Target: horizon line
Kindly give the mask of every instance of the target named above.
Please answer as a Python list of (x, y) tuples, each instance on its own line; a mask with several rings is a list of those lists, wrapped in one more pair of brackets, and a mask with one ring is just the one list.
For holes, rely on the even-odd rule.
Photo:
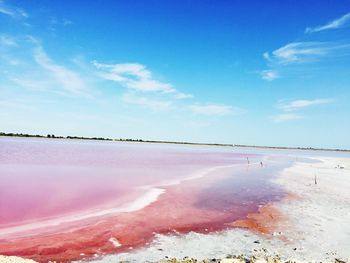
[(71, 140), (69, 139), (88, 140), (113, 141), (116, 142), (128, 142), (151, 143), (178, 144), (191, 145), (216, 146), (250, 148), (273, 149), (285, 150), (289, 149), (296, 150), (302, 150), (325, 151), (350, 152), (350, 149), (329, 148), (311, 147), (301, 147), (279, 146), (255, 145), (249, 145), (229, 143), (213, 143), (199, 142), (177, 141), (155, 140), (136, 139), (124, 138), (115, 139), (117, 138), (99, 137), (70, 136), (57, 136), (53, 134), (42, 135), (38, 134), (34, 135), (35, 134), (17, 133), (10, 133), (0, 132), (0, 137), (13, 137), (36, 138), (59, 139), (64, 139)]

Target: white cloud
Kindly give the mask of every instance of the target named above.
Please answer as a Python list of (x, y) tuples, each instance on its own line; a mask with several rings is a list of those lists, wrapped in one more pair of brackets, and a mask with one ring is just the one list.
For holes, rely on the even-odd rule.
[(291, 113), (282, 113), (284, 114), (279, 114), (275, 116), (272, 117), (272, 120), (275, 122), (283, 122), (295, 120), (302, 119), (303, 117), (302, 115)]
[(298, 100), (290, 101), (282, 100), (277, 103), (277, 108), (283, 112), (271, 118), (275, 122), (283, 122), (301, 119), (305, 117), (304, 116), (300, 114), (295, 113), (297, 110), (298, 112), (308, 107), (316, 105), (328, 104), (333, 102), (335, 100), (328, 98), (327, 99), (323, 99), (303, 100)]
[(19, 15), (25, 18), (28, 18), (29, 16), (27, 12), (25, 10), (21, 9), (18, 9), (16, 10)]
[(39, 47), (41, 47), (41, 40), (38, 39), (38, 38), (31, 35), (26, 35), (25, 38), (26, 41), (30, 43)]
[(282, 101), (279, 102), (277, 106), (280, 109), (287, 112), (294, 111), (307, 107), (316, 105), (327, 104), (331, 103), (335, 100), (327, 98), (329, 99), (324, 99), (304, 100), (296, 100), (288, 102)]
[(70, 20), (66, 18), (56, 18), (55, 16), (51, 16), (49, 20), (49, 24), (51, 25), (51, 30), (55, 30), (54, 26), (68, 26), (73, 24), (74, 23)]
[(300, 63), (311, 61), (321, 56), (327, 55), (331, 50), (336, 47), (331, 47), (328, 43), (320, 42), (294, 42), (286, 45), (274, 51), (270, 54), (266, 52), (264, 56), (267, 60), (271, 62), (275, 62), (279, 64), (283, 64)]
[(8, 63), (8, 65), (13, 66), (17, 66), (23, 63), (23, 61), (22, 60), (15, 57), (10, 56), (6, 54), (1, 54), (0, 57), (3, 61)]
[(9, 46), (13, 47), (18, 46), (16, 41), (15, 38), (9, 36), (1, 35), (0, 36), (0, 45)]
[(11, 16), (12, 17), (15, 15), (11, 10), (6, 8), (2, 6), (0, 6), (0, 13)]
[(130, 94), (125, 94), (122, 98), (123, 102), (130, 104), (138, 105), (143, 107), (148, 108), (154, 111), (161, 111), (168, 110), (171, 108), (172, 104), (170, 101), (167, 101), (150, 99), (146, 97), (135, 96)]
[(179, 92), (176, 92), (175, 97), (175, 98), (180, 99), (194, 98), (193, 97), (193, 95), (191, 94), (187, 94)]
[(264, 52), (263, 55), (264, 58), (269, 61), (270, 60), (270, 56), (268, 52)]
[(346, 25), (350, 20), (350, 13), (347, 13), (341, 17), (334, 20), (324, 25), (315, 27), (308, 27), (305, 29), (305, 33), (310, 33), (323, 31), (327, 30), (336, 29), (340, 28)]
[(328, 57), (338, 55), (349, 55), (350, 44), (343, 44), (332, 42), (292, 42), (282, 47), (277, 49), (270, 53), (266, 52), (262, 56), (269, 62), (275, 65), (286, 65), (291, 64), (311, 62), (317, 61), (324, 57)]
[(99, 71), (98, 73), (100, 77), (105, 79), (114, 81), (119, 83), (125, 87), (129, 89), (144, 92), (157, 92), (165, 94), (172, 94), (176, 98), (182, 99), (191, 97), (191, 95), (182, 93), (178, 91), (169, 83), (162, 82), (157, 80), (153, 78), (152, 74), (144, 65), (137, 63), (108, 64), (104, 64), (94, 61), (93, 64)]
[(17, 17), (27, 18), (28, 16), (28, 15), (23, 9), (17, 8), (12, 8), (5, 5), (3, 1), (0, 1), (0, 14), (3, 14), (9, 16), (13, 18), (19, 18)]
[(350, 54), (350, 43), (332, 42), (291, 42), (271, 52), (265, 52), (262, 56), (267, 62), (268, 69), (259, 72), (262, 78), (262, 79), (270, 81), (280, 77), (279, 73), (283, 71), (283, 75), (288, 74), (288, 70), (294, 70), (296, 65), (301, 66), (307, 63), (314, 63), (318, 62), (321, 63), (326, 60), (341, 58), (346, 60)]
[(270, 81), (274, 80), (280, 77), (279, 76), (279, 75), (277, 71), (275, 70), (263, 70), (261, 73), (261, 75), (262, 79)]
[(238, 110), (233, 107), (228, 105), (212, 104), (208, 104), (202, 105), (198, 104), (194, 104), (187, 107), (193, 112), (193, 113), (207, 115), (225, 115), (232, 114), (239, 111)]
[(38, 46), (34, 52), (34, 57), (36, 62), (44, 69), (51, 73), (60, 86), (66, 91), (78, 95), (88, 96), (85, 86), (84, 82), (76, 72), (70, 70), (63, 66), (56, 64), (50, 59), (41, 46)]
[(73, 23), (71, 20), (67, 19), (64, 18), (62, 22), (64, 26), (72, 25)]

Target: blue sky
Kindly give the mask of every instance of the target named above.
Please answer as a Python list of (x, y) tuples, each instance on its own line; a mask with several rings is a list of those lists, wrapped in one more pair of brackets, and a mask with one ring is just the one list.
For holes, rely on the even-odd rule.
[(252, 1), (160, 1), (22, 1), (0, 0), (0, 131), (45, 134), (93, 136), (120, 138), (207, 142), (261, 145), (350, 148), (350, 0), (320, 1)]

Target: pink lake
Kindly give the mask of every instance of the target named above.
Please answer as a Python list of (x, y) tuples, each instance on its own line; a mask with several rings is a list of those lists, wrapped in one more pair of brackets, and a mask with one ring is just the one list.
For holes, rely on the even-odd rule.
[(11, 138), (1, 137), (0, 142), (0, 254), (21, 256), (43, 262), (54, 260), (65, 262), (116, 253), (148, 245), (156, 233), (187, 233), (191, 231), (206, 233), (223, 230), (229, 227), (231, 223), (244, 218), (250, 213), (258, 212), (259, 207), (282, 198), (285, 194), (268, 180), (291, 162), (282, 159), (272, 165), (261, 167), (260, 162), (265, 162), (267, 155), (253, 153), (241, 153), (231, 147), (198, 146), (166, 144), (128, 143), (101, 141), (25, 138)]

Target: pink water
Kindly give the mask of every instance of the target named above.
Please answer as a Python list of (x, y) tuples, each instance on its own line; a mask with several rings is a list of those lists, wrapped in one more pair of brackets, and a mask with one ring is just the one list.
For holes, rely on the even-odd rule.
[[(160, 144), (127, 143), (96, 141), (14, 138), (0, 138), (0, 254), (23, 256), (44, 262), (51, 260), (67, 261), (118, 252), (147, 245), (157, 233), (170, 233), (175, 232), (186, 233), (190, 231), (207, 232), (222, 230), (236, 220), (243, 219), (250, 213), (256, 212), (260, 206), (279, 199), (284, 194), (267, 180), (281, 167), (261, 167), (257, 164), (265, 157), (257, 154), (238, 153), (229, 147), (213, 147)], [(248, 156), (251, 165), (246, 165)]]

